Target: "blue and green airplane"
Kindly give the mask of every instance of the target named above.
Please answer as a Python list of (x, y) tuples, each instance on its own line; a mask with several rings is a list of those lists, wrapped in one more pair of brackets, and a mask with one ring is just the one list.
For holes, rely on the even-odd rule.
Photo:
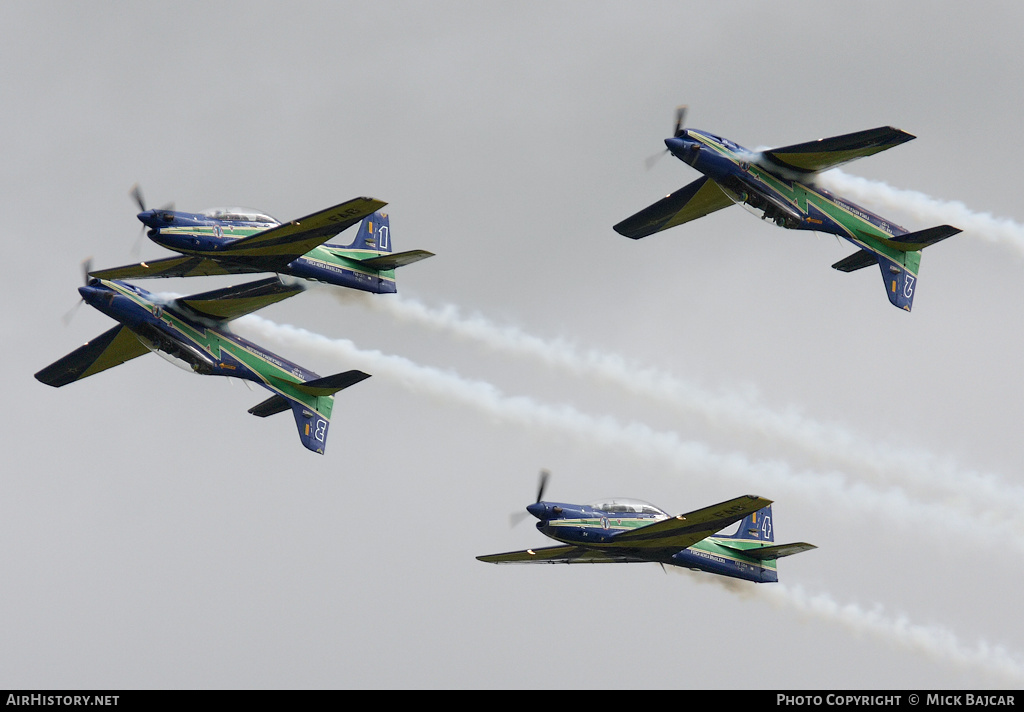
[(304, 291), (301, 286), (285, 286), (276, 276), (219, 290), (172, 299), (161, 298), (128, 283), (91, 278), (79, 291), (84, 301), (120, 323), (116, 326), (35, 374), (38, 381), (59, 388), (153, 351), (183, 369), (206, 375), (230, 376), (255, 382), (273, 393), (271, 397), (250, 409), (249, 413), (262, 418), (291, 409), (303, 446), (322, 455), (325, 446), (335, 393), (368, 378), (368, 374), (355, 369), (323, 378), (232, 333), (227, 322)]
[[(137, 217), (147, 227), (149, 239), (183, 256), (145, 262), (92, 272), (91, 276), (106, 280), (270, 272), (376, 293), (396, 293), (395, 269), (432, 256), (430, 252), (419, 250), (393, 253), (388, 214), (379, 211), (388, 203), (363, 196), (288, 223), (282, 223), (266, 214), (243, 208), (216, 208), (198, 213), (179, 212), (169, 208), (147, 209), (137, 185), (133, 194), (141, 210)], [(323, 244), (358, 221), (359, 228), (352, 243), (345, 245)]]
[(754, 153), (734, 142), (706, 132), (683, 128), (686, 107), (678, 107), (674, 136), (665, 140), (668, 152), (703, 173), (702, 177), (614, 226), (615, 231), (635, 240), (684, 223), (737, 203), (784, 228), (831, 233), (852, 242), (859, 250), (832, 265), (837, 271), (850, 272), (877, 264), (881, 270), (888, 298), (893, 305), (910, 312), (916, 290), (922, 249), (961, 232), (948, 224), (912, 232), (814, 184), (816, 174), (865, 156), (872, 155), (915, 138), (899, 129), (884, 127)]
[[(612, 499), (585, 505), (542, 501), (547, 475), (546, 471), (542, 476), (536, 502), (525, 509), (540, 521), (535, 525), (545, 535), (564, 544), (560, 546), (524, 550), (476, 557), (481, 561), (499, 564), (660, 563), (761, 583), (778, 581), (776, 559), (817, 548), (807, 543), (775, 544), (771, 500), (753, 495), (747, 495), (674, 517), (646, 502), (630, 499)], [(739, 521), (739, 528), (729, 536), (715, 534)]]

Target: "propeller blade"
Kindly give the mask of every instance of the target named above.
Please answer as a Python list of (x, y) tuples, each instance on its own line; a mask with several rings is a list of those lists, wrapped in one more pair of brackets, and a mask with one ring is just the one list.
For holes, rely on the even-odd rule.
[(536, 502), (542, 501), (544, 492), (546, 488), (550, 473), (547, 469), (541, 469), (540, 474), (538, 492)]
[(676, 112), (676, 119), (674, 132), (674, 136), (678, 137), (682, 134), (686, 113), (688, 108), (687, 105), (682, 105), (677, 107)]
[(92, 257), (84, 259), (81, 265), (83, 277), (83, 285), (88, 286), (90, 279), (90, 273), (92, 269), (93, 259)]
[(137, 259), (140, 252), (140, 250), (146, 230), (146, 225), (143, 224), (133, 245), (130, 254), (133, 259)]
[(80, 298), (71, 309), (62, 316), (62, 321), (65, 326), (69, 326), (75, 314), (80, 306), (84, 303), (84, 299)]
[[(540, 470), (537, 498), (536, 502), (542, 501), (543, 495), (550, 477), (550, 472), (546, 469)], [(530, 514), (527, 510), (510, 514), (510, 527), (514, 527), (517, 525)]]
[(142, 212), (146, 211), (145, 202), (140, 188), (138, 184), (135, 184), (132, 189), (130, 193), (138, 205), (141, 213)]
[(173, 212), (175, 208), (175, 202), (171, 201), (158, 208), (159, 211), (169, 211)]
[(667, 154), (671, 152), (667, 148), (645, 159), (645, 167), (648, 171), (651, 170), (656, 163)]
[(510, 528), (514, 528), (524, 520), (530, 513), (524, 510), (524, 511), (511, 514), (510, 517)]

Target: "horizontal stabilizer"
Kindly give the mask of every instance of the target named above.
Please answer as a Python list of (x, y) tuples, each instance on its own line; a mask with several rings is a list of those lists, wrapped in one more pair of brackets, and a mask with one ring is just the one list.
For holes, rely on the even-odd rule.
[(613, 229), (620, 234), (633, 239), (639, 239), (669, 228), (704, 216), (733, 204), (733, 200), (720, 188), (716, 182), (706, 177), (702, 177), (615, 225)]
[(913, 139), (913, 135), (892, 127), (877, 128), (764, 151), (762, 155), (772, 163), (788, 169), (806, 173), (814, 173), (839, 166), (861, 157), (869, 156)]
[(917, 251), (934, 244), (961, 232), (958, 228), (946, 224), (923, 230), (892, 237), (891, 241), (896, 248), (905, 251)]
[(35, 378), (44, 384), (59, 387), (118, 365), (150, 352), (126, 326), (118, 325), (83, 345), (35, 374)]
[(265, 279), (194, 295), (182, 297), (174, 300), (178, 306), (187, 308), (201, 315), (221, 321), (227, 321), (235, 319), (292, 296), (303, 291), (303, 287), (298, 285), (286, 286), (276, 276)]
[(832, 267), (837, 270), (848, 273), (877, 264), (878, 260), (875, 254), (867, 250), (863, 249), (833, 264)]
[(756, 548), (743, 549), (726, 545), (721, 545), (747, 557), (762, 561), (767, 560), (774, 560), (817, 548), (817, 546), (801, 542), (795, 543), (785, 544)]
[(261, 418), (276, 414), (288, 410), (290, 407), (289, 401), (280, 395), (275, 395), (247, 410), (249, 413)]
[(293, 385), (295, 388), (305, 393), (316, 396), (328, 396), (358, 383), (370, 377), (370, 375), (356, 369), (345, 372)]
[(359, 261), (361, 265), (377, 270), (390, 270), (413, 263), (434, 256), (434, 253), (423, 250), (412, 250), (403, 252), (386, 254), (376, 257)]

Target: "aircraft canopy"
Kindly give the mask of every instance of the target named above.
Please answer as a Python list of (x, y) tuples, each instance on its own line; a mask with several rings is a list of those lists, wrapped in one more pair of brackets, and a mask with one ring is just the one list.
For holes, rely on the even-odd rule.
[(280, 221), (266, 214), (252, 209), (240, 207), (215, 207), (203, 211), (199, 214), (225, 221), (232, 221), (262, 223), (278, 225)]
[(589, 506), (599, 510), (611, 513), (631, 513), (657, 515), (668, 517), (667, 513), (651, 504), (641, 500), (624, 498), (615, 498), (592, 503)]

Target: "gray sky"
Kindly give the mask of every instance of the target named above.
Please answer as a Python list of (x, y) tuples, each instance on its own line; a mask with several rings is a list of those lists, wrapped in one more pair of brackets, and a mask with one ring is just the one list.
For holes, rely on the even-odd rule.
[[(673, 158), (643, 167), (671, 131), (675, 104), (690, 104), (688, 123), (753, 147), (784, 145), (889, 124), (916, 134), (917, 140), (846, 167), (845, 172), (1023, 223), (1018, 184), (1022, 13), (1015, 3), (857, 3), (305, 3), (3, 4), (0, 199), (10, 266), (0, 323), (8, 348), (0, 514), (0, 688), (257, 687), (543, 687), (852, 688), (1019, 687), (1024, 666), (1024, 621), (1015, 613), (1024, 576), (1021, 473), (1023, 252), (1002, 233), (977, 228), (926, 250), (913, 314), (891, 307), (875, 269), (842, 275), (828, 266), (853, 250), (831, 237), (779, 230), (735, 208), (634, 243), (610, 226), (698, 176)], [(64, 327), (86, 256), (100, 268), (127, 263), (140, 229), (128, 191), (137, 180), (152, 206), (173, 200), (183, 210), (242, 204), (288, 220), (362, 194), (388, 200), (396, 249), (431, 249), (438, 257), (403, 269), (389, 306), (317, 289), (260, 312), (265, 319), (352, 342), (361, 353), (260, 338), (261, 344), (324, 375), (359, 366), (376, 376), (338, 396), (325, 457), (304, 451), (287, 416), (259, 420), (245, 411), (266, 396), (221, 379), (193, 377), (150, 356), (59, 390), (40, 385), (31, 374), (113, 324), (85, 307)], [(779, 586), (720, 586), (712, 576), (637, 566), (496, 567), (474, 556), (550, 543), (527, 523), (510, 530), (507, 516), (532, 502), (540, 467), (553, 470), (548, 497), (571, 502), (630, 495), (680, 513), (749, 492), (774, 499), (777, 540), (815, 542), (819, 550), (781, 561)], [(418, 303), (507, 330), (488, 341), (402, 318)], [(146, 289), (190, 294), (237, 280), (144, 282)], [(912, 230), (948, 222), (859, 201)], [(621, 357), (623, 366), (596, 376), (586, 354)], [(661, 374), (661, 394), (648, 392), (646, 368)], [(560, 367), (522, 350), (536, 343)], [(168, 256), (146, 240), (142, 258)]]

